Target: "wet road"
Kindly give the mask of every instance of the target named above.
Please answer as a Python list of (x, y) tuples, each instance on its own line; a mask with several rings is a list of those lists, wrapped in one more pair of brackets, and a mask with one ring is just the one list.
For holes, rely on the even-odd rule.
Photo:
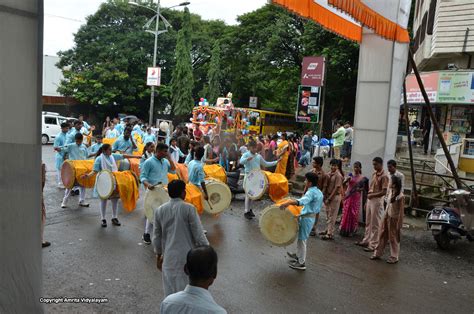
[[(210, 241), (217, 251), (219, 258), (219, 272), (215, 283), (210, 290), (216, 301), (231, 313), (279, 313), (340, 312), (449, 313), (474, 313), (474, 243), (460, 242), (449, 252), (439, 251), (428, 232), (421, 230), (404, 230), (402, 236), (401, 259), (397, 265), (389, 265), (382, 261), (369, 261), (370, 255), (353, 245), (354, 239), (337, 238), (333, 243), (314, 238), (308, 241), (307, 271), (298, 272), (289, 268), (285, 260), (286, 249), (273, 246), (264, 240), (259, 231), (257, 220), (249, 221), (243, 219), (243, 200), (239, 197), (224, 214), (217, 218), (203, 216), (202, 220)], [(65, 303), (45, 305), (45, 310), (51, 313), (68, 312), (130, 312), (157, 312), (163, 296), (161, 273), (156, 269), (153, 248), (140, 243), (144, 225), (142, 198), (136, 210), (130, 214), (119, 212), (122, 227), (100, 227), (98, 199), (92, 199), (92, 191), (86, 191), (90, 208), (77, 208), (78, 197), (70, 198), (69, 209), (60, 209), (63, 190), (56, 188), (52, 146), (44, 146), (43, 158), (48, 168), (45, 196), (48, 217), (45, 232), (45, 239), (52, 242), (52, 246), (43, 250), (44, 297), (90, 297), (107, 298), (109, 302), (101, 304)], [(256, 203), (256, 214), (271, 202), (261, 201)], [(111, 210), (109, 206), (106, 219), (110, 220)]]

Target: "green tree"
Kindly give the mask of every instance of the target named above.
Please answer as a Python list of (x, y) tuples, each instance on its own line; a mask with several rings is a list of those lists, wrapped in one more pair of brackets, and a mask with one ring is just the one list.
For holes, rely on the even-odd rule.
[(175, 115), (181, 115), (190, 114), (194, 105), (192, 93), (193, 87), (193, 72), (189, 47), (187, 44), (186, 31), (183, 27), (178, 33), (178, 36), (176, 48), (176, 64), (173, 73), (171, 84), (172, 100), (171, 104)]
[(222, 70), (220, 61), (221, 57), (220, 45), (219, 41), (215, 41), (209, 66), (207, 77), (208, 84), (206, 90), (205, 94), (207, 97), (210, 103), (215, 103), (218, 97), (222, 96), (222, 90), (221, 86), (222, 80)]

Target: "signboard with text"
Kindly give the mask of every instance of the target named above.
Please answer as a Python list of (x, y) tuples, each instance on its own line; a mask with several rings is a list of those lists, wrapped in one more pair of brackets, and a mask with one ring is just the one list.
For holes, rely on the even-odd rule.
[(161, 68), (159, 67), (148, 67), (147, 70), (147, 85), (150, 86), (160, 86), (161, 80)]
[(299, 86), (296, 119), (297, 122), (310, 123), (318, 123), (319, 121), (320, 102), (321, 92), (321, 87), (315, 86), (304, 86)]
[[(457, 104), (474, 104), (474, 71), (438, 71), (436, 72), (431, 72), (421, 73), (420, 75), (426, 90), (429, 100), (434, 103)], [(407, 97), (408, 103), (415, 104), (425, 103), (414, 74), (409, 74), (406, 79)]]
[(325, 66), (325, 58), (321, 56), (315, 57), (304, 57), (303, 60), (301, 76), (301, 85), (308, 86), (323, 86), (324, 82)]
[(250, 97), (249, 102), (249, 107), (252, 108), (257, 108), (258, 100), (258, 98), (256, 97)]

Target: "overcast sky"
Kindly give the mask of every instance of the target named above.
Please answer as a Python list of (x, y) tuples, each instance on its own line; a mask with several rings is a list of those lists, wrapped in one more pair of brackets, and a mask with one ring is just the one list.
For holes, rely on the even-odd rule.
[[(85, 17), (96, 12), (101, 3), (106, 2), (106, 0), (44, 0), (44, 10), (45, 14), (44, 27), (44, 54), (49, 55), (56, 55), (58, 51), (72, 48), (73, 44), (73, 35), (81, 25), (85, 23)], [(223, 20), (228, 24), (235, 24), (237, 16), (257, 9), (266, 4), (268, 0), (188, 0), (192, 3), (188, 6), (191, 12), (201, 15), (205, 19), (219, 19)], [(183, 1), (177, 0), (161, 0), (161, 6), (166, 7), (178, 4)]]

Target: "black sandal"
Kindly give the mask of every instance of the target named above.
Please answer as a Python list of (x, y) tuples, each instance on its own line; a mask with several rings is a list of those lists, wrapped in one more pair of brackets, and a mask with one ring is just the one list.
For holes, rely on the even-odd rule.
[(121, 224), (117, 218), (112, 218), (111, 221), (113, 225), (117, 226), (121, 226)]
[(107, 223), (105, 219), (103, 219), (101, 225), (101, 227), (107, 227)]

